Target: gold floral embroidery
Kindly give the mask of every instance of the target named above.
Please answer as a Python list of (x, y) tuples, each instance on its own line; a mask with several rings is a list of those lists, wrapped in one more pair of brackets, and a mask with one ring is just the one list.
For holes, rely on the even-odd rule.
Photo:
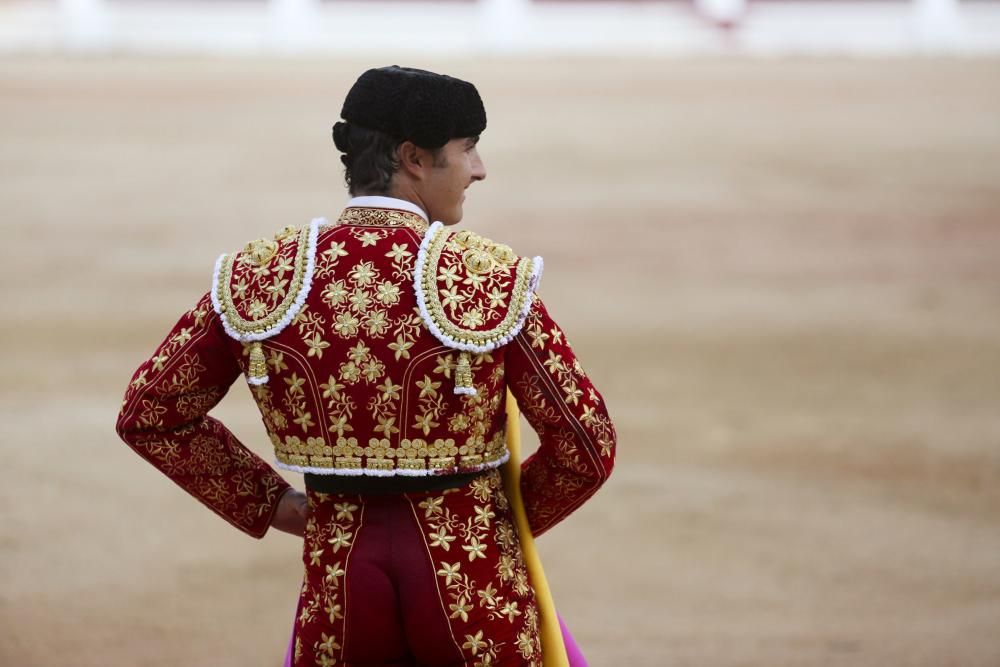
[(516, 257), (509, 247), (498, 244), (466, 230), (453, 234), (441, 225), (433, 234), (426, 249), (419, 288), (431, 322), (450, 342), (487, 346), (500, 344), (516, 333), (531, 287), (531, 279), (537, 269), (535, 259)]
[[(307, 577), (300, 592), (298, 628), (308, 627), (322, 617), (321, 626), (318, 636), (307, 636), (304, 643), (302, 632), (297, 632), (295, 652), (297, 661), (308, 648), (317, 665), (339, 665), (342, 658), (342, 637), (344, 620), (345, 583), (350, 552), (363, 512), (358, 505), (348, 502), (335, 502), (336, 496), (324, 494), (308, 494), (310, 517), (306, 523), (303, 559), (308, 561)], [(318, 506), (332, 504), (337, 516), (330, 521), (317, 522), (316, 517), (321, 508), (324, 515), (333, 514), (330, 510)]]
[[(168, 363), (175, 354), (191, 342), (197, 332), (203, 331), (208, 321), (208, 316), (211, 311), (211, 301), (207, 294), (197, 305), (182, 317), (182, 321), (192, 324), (189, 326), (181, 326), (163, 342), (151, 358), (149, 364), (145, 365), (138, 370), (129, 385), (123, 400), (123, 407), (129, 403), (138, 391), (151, 382), (156, 382), (158, 374), (167, 367)], [(154, 425), (155, 419), (151, 413), (147, 416), (154, 421), (145, 425)]]
[[(502, 395), (503, 367), (492, 354), (463, 354), (434, 350), (411, 289), (420, 236), (428, 227), (418, 216), (366, 209), (346, 210), (338, 225), (322, 232), (317, 239), (313, 291), (278, 339), (260, 341), (259, 362), (270, 379), (268, 388), (252, 388), (272, 440), (278, 462), (293, 469), (391, 470), (443, 474), (497, 465), (506, 455), (500, 405), (493, 395)], [(459, 297), (475, 289), (480, 304), (461, 303), (468, 325), (501, 317), (515, 281), (516, 256), (508, 249), (466, 232), (456, 236), (466, 249), (475, 245), (492, 259), (479, 258), (479, 264), (496, 266), (495, 277), (469, 272), (460, 253), (441, 266)], [(238, 262), (230, 284), (248, 308), (255, 304), (265, 314), (290, 293), (299, 231), (278, 241), (277, 252), (260, 268)], [(484, 395), (454, 397), (452, 383), (456, 377)], [(245, 370), (254, 346), (246, 345), (242, 361)]]
[[(527, 663), (534, 665), (541, 654), (538, 633), (538, 615), (524, 560), (498, 472), (492, 471), (477, 478), (465, 488), (446, 491), (441, 496), (431, 496), (417, 504), (422, 513), (427, 543), (437, 567), (436, 573), (445, 591), (447, 612), (452, 619), (467, 623), (474, 609), (479, 608), (492, 620), (505, 621), (513, 626), (516, 633), (516, 650)], [(474, 665), (491, 665), (500, 658), (501, 645), (481, 629), (461, 636), (462, 648)], [(458, 515), (451, 510), (446, 497), (453, 493), (467, 494), (476, 501), (471, 516)], [(476, 574), (476, 561), (496, 562), (492, 577), (486, 578)]]
[[(567, 364), (562, 355), (550, 348), (543, 365), (552, 376), (563, 395), (561, 397), (565, 404), (580, 408), (583, 412), (579, 419), (594, 436), (601, 450), (601, 455), (609, 458), (612, 454), (616, 436), (613, 425), (606, 411), (598, 409), (602, 401), (595, 389), (590, 386), (585, 397), (582, 387), (588, 378), (578, 359), (574, 356), (571, 364)], [(544, 333), (538, 313), (533, 311), (529, 317), (525, 327), (533, 347), (543, 350), (547, 340), (565, 345), (568, 349), (572, 349), (562, 330), (555, 326), (551, 328), (549, 333)], [(534, 389), (531, 394), (537, 398), (541, 393)], [(575, 449), (575, 443), (568, 443), (566, 448)], [(580, 467), (585, 468), (584, 464), (580, 463)]]
[(428, 227), (428, 223), (420, 216), (411, 212), (392, 209), (357, 207), (351, 207), (344, 210), (338, 222), (345, 225), (368, 226), (383, 226), (396, 227), (400, 226), (409, 228), (420, 234), (424, 233)]
[(315, 277), (321, 279), (328, 278), (332, 273), (336, 267), (340, 258), (348, 256), (348, 252), (345, 250), (346, 242), (330, 242), (330, 247), (321, 253), (318, 259), (315, 271)]
[[(308, 242), (310, 227), (304, 226), (294, 243), (252, 242), (248, 251), (227, 255), (222, 259), (217, 283), (215, 289), (224, 319), (233, 330), (242, 335), (260, 333), (277, 325), (291, 308), (303, 285), (308, 257)], [(259, 243), (274, 243), (278, 247), (267, 256), (267, 262), (258, 262), (264, 255), (259, 252)], [(249, 320), (240, 311), (234, 299), (234, 290), (245, 307)], [(283, 277), (289, 270), (293, 274), (287, 282)], [(269, 283), (261, 278), (270, 277), (273, 270), (274, 275)], [(234, 276), (237, 280), (237, 288), (232, 285)], [(275, 262), (275, 257), (279, 252), (282, 258)]]
[(262, 238), (248, 243), (244, 251), (253, 265), (258, 267), (266, 264), (273, 258), (277, 251), (278, 245), (276, 241)]

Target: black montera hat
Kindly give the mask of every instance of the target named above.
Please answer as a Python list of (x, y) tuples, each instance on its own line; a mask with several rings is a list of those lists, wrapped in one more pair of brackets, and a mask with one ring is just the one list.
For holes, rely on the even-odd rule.
[[(424, 148), (439, 148), (453, 138), (477, 136), (486, 128), (486, 115), (482, 101), (474, 85), (456, 78), (423, 70), (393, 65), (369, 70), (361, 75), (348, 93), (341, 112), (342, 118), (352, 124), (384, 132), (401, 140), (408, 140)], [(346, 147), (340, 145), (335, 127), (334, 139), (340, 150), (346, 152)]]

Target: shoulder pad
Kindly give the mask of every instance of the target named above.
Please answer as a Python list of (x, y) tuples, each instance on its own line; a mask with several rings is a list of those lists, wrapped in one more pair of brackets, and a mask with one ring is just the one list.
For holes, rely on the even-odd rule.
[(436, 338), (449, 347), (469, 352), (484, 353), (506, 344), (521, 330), (531, 306), (534, 292), (537, 288), (543, 266), (542, 257), (519, 257), (506, 245), (494, 242), (467, 230), (451, 232), (440, 222), (434, 222), (427, 231), (421, 244), (414, 273), (414, 289), (422, 318)]
[(327, 222), (322, 218), (315, 218), (309, 225), (298, 228), (289, 226), (276, 233), (273, 239), (258, 239), (250, 242), (241, 251), (220, 255), (216, 262), (211, 293), (213, 306), (219, 316), (228, 335), (241, 342), (260, 341), (276, 334), (286, 327), (299, 312), (311, 286), (318, 229)]

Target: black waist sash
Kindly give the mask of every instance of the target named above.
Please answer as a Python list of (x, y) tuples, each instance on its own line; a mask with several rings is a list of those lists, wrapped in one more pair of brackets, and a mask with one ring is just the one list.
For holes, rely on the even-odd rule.
[(373, 495), (411, 493), (457, 488), (465, 485), (484, 472), (475, 472), (449, 475), (427, 476), (407, 476), (325, 475), (304, 473), (304, 483), (308, 490), (320, 493), (355, 494)]

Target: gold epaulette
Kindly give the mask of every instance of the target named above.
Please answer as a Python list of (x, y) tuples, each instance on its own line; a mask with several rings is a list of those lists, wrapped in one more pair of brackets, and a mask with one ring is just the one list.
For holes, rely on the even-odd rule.
[(220, 255), (216, 262), (211, 293), (213, 306), (220, 318), (227, 334), (238, 341), (251, 343), (248, 382), (257, 385), (266, 383), (268, 379), (261, 341), (282, 331), (300, 311), (311, 286), (318, 230), (327, 220), (317, 217), (307, 226), (300, 228), (286, 227), (274, 235), (273, 239), (258, 239), (249, 243), (239, 252)]
[(421, 316), (434, 336), (445, 345), (461, 351), (457, 364), (455, 394), (476, 394), (472, 385), (470, 353), (486, 353), (509, 342), (522, 328), (532, 303), (532, 296), (537, 287), (543, 266), (542, 257), (518, 257), (510, 247), (490, 240), (467, 230), (450, 233), (441, 222), (434, 222), (425, 234), (417, 257), (414, 275), (414, 288)]

